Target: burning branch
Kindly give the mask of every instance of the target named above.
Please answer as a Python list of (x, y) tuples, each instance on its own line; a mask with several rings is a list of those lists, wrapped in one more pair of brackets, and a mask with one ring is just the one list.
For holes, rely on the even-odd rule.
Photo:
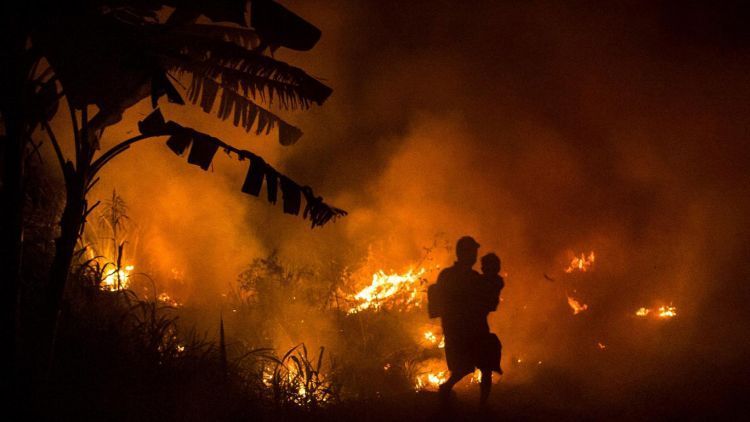
[(595, 255), (592, 250), (587, 257), (584, 253), (581, 253), (580, 257), (573, 257), (568, 267), (564, 271), (567, 273), (571, 273), (574, 271), (587, 272), (591, 267), (595, 261)]
[(405, 308), (418, 307), (422, 304), (424, 293), (420, 288), (426, 281), (421, 278), (427, 271), (423, 267), (416, 270), (411, 269), (402, 274), (394, 273), (388, 274), (381, 270), (372, 275), (372, 283), (354, 295), (348, 295), (346, 299), (356, 304), (348, 310), (349, 315), (368, 309), (378, 310), (384, 307), (392, 308), (399, 305)]

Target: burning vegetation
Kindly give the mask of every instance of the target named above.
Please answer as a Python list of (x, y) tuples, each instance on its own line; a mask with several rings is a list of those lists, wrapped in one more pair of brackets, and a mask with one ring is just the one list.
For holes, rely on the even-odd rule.
[(427, 280), (423, 277), (427, 270), (423, 268), (411, 269), (402, 274), (394, 273), (387, 273), (381, 269), (372, 275), (372, 282), (356, 294), (347, 296), (346, 300), (354, 304), (347, 312), (351, 314), (370, 309), (376, 311), (382, 309), (398, 309), (407, 310), (413, 307), (421, 307), (425, 297), (425, 287)]
[(671, 304), (667, 305), (659, 306), (655, 311), (649, 308), (643, 307), (639, 308), (635, 313), (636, 316), (645, 318), (650, 315), (660, 319), (669, 319), (677, 316), (677, 307)]
[(590, 270), (595, 261), (595, 255), (592, 250), (587, 256), (583, 253), (580, 254), (580, 257), (573, 257), (570, 263), (566, 269), (565, 268), (565, 273), (572, 273), (575, 271), (586, 272)]
[(574, 315), (576, 315), (588, 309), (588, 305), (584, 303), (583, 304), (568, 294), (567, 299), (568, 304), (572, 310)]
[[(233, 358), (243, 360), (235, 367), (246, 381), (256, 383), (257, 393), (279, 406), (310, 409), (326, 407), (347, 398), (377, 397), (400, 391), (436, 391), (449, 375), (444, 359), (445, 339), (435, 321), (428, 321), (426, 314), (426, 288), (437, 276), (438, 266), (424, 264), (433, 261), (430, 247), (425, 257), (401, 271), (385, 271), (372, 252), (355, 272), (342, 268), (327, 275), (319, 268), (289, 267), (275, 254), (253, 261), (239, 276), (237, 286), (225, 295), (225, 308), (232, 311), (223, 316), (228, 330), (226, 357), (229, 367)], [(139, 255), (139, 248), (126, 246), (139, 235), (125, 213), (126, 207), (123, 199), (112, 197), (120, 210), (120, 223), (112, 224), (118, 213), (108, 209), (109, 220), (99, 233), (107, 233), (103, 241), (89, 243), (88, 252), (95, 262), (111, 261), (100, 277), (100, 289), (110, 293), (136, 291), (142, 296), (155, 298), (155, 305), (188, 313), (192, 305), (175, 300), (169, 288), (181, 283), (187, 275), (181, 270), (172, 269), (165, 286), (158, 293), (140, 281), (133, 264), (123, 265), (116, 273), (117, 263), (128, 257), (129, 263)], [(508, 347), (515, 352), (502, 379), (512, 379), (541, 370), (545, 354), (525, 353), (512, 344)], [(574, 257), (563, 271), (568, 276), (560, 282), (567, 284), (579, 283), (584, 290), (589, 279), (577, 275), (594, 271), (595, 255), (594, 251)], [(157, 351), (179, 357), (195, 355), (190, 340), (175, 333)], [(589, 310), (590, 305), (583, 300), (584, 295), (573, 289), (572, 293), (564, 292), (567, 305), (575, 316)], [(669, 305), (652, 309), (640, 308), (636, 315), (666, 319), (676, 315), (676, 307)], [(502, 313), (528, 305), (514, 303), (506, 298), (500, 308)], [(469, 376), (465, 386), (479, 383), (480, 375), (479, 371)], [(597, 340), (593, 349), (600, 351), (608, 350), (609, 346)], [(309, 354), (307, 343), (320, 348), (316, 357)], [(324, 344), (315, 340), (320, 334), (326, 339)], [(277, 356), (276, 349), (288, 351)]]

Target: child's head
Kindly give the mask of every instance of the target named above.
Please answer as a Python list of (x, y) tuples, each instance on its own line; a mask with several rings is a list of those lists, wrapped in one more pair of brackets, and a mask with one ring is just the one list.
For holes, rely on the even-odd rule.
[(485, 254), (481, 259), (481, 265), (482, 273), (488, 275), (495, 275), (499, 274), (501, 267), (501, 260), (497, 255), (493, 253)]

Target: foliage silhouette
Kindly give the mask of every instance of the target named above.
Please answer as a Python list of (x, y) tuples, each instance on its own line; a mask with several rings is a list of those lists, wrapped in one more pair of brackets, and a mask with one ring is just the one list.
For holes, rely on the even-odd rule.
[[(63, 2), (35, 1), (7, 4), (3, 11), (0, 80), (3, 94), (0, 109), (4, 127), (3, 208), (2, 242), (3, 300), (2, 336), (11, 340), (12, 359), (7, 359), (11, 384), (29, 377), (31, 386), (43, 384), (54, 347), (55, 332), (76, 246), (87, 217), (98, 204), (88, 205), (87, 195), (98, 180), (97, 173), (110, 160), (138, 141), (167, 134), (139, 134), (102, 153), (100, 141), (106, 128), (120, 121), (125, 110), (147, 97), (155, 108), (162, 97), (175, 104), (186, 103), (173, 83), (186, 74), (192, 78), (187, 98), (210, 114), (220, 92), (219, 118), (258, 134), (277, 128), (281, 145), (293, 145), (303, 132), (255, 101), (296, 110), (325, 102), (332, 90), (302, 70), (266, 55), (280, 46), (305, 50), (314, 46), (321, 31), (272, 0), (256, 0), (252, 29), (245, 21), (246, 0), (212, 1), (143, 0), (136, 2), (98, 0)], [(19, 297), (24, 205), (24, 165), (36, 128), (46, 132), (65, 180), (65, 206), (60, 217), (60, 234), (55, 243), (55, 253), (40, 312), (40, 341), (30, 344), (18, 342), (20, 322)], [(48, 122), (55, 116), (64, 97), (71, 118), (73, 145), (72, 157), (65, 156), (61, 143)], [(328, 206), (310, 190), (303, 192), (313, 207), (306, 210), (315, 226), (346, 213)], [(20, 377), (27, 369), (35, 376)], [(202, 15), (211, 23), (198, 22)], [(168, 18), (164, 6), (171, 8)]]

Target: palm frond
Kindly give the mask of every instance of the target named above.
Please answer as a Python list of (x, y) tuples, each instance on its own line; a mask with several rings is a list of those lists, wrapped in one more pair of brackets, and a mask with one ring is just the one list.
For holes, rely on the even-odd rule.
[(166, 57), (174, 59), (187, 59), (193, 62), (222, 66), (241, 71), (244, 77), (254, 76), (266, 80), (272, 80), (285, 83), (295, 87), (300, 95), (320, 105), (330, 96), (332, 89), (316, 79), (310, 76), (303, 70), (233, 43), (220, 40), (195, 32), (179, 29), (176, 29), (152, 35), (151, 53), (161, 57)]
[(180, 74), (187, 73), (213, 79), (220, 82), (223, 86), (243, 95), (248, 98), (259, 99), (263, 103), (272, 103), (275, 96), (283, 109), (308, 108), (314, 100), (304, 88), (291, 82), (274, 79), (247, 73), (230, 67), (203, 62), (197, 62), (191, 61), (185, 57), (178, 58), (162, 57), (161, 60), (165, 67), (176, 70)]
[[(167, 145), (175, 138), (179, 138), (185, 141), (183, 147), (175, 153), (182, 155), (189, 144), (193, 144), (188, 161), (189, 163), (192, 155), (203, 155), (193, 163), (207, 169), (217, 149), (221, 148), (227, 153), (236, 154), (240, 160), (250, 160), (248, 177), (257, 172), (263, 175), (260, 184), (265, 177), (267, 189), (274, 191), (274, 195), (268, 195), (269, 202), (275, 203), (275, 190), (279, 184), (282, 190), (285, 213), (299, 215), (301, 197), (304, 196), (306, 203), (302, 218), (310, 220), (312, 228), (324, 225), (329, 222), (348, 215), (345, 211), (327, 204), (322, 197), (316, 196), (309, 186), (301, 186), (269, 165), (260, 157), (249, 151), (236, 148), (218, 139), (172, 121), (166, 122), (158, 108), (137, 125), (141, 133), (148, 136), (170, 136)], [(195, 145), (202, 146), (213, 145), (213, 149), (207, 153), (194, 154)], [(251, 195), (258, 196), (259, 190)], [(250, 193), (243, 186), (243, 192)]]
[(247, 98), (239, 94), (226, 85), (193, 73), (192, 81), (188, 89), (188, 99), (194, 104), (198, 104), (207, 114), (212, 111), (220, 90), (221, 96), (217, 116), (223, 120), (227, 120), (230, 116), (234, 116), (232, 122), (235, 126), (241, 126), (248, 132), (253, 128), (256, 135), (269, 134), (271, 130), (278, 126), (279, 130), (279, 142), (283, 145), (290, 145), (296, 142), (302, 135), (302, 131), (294, 126), (286, 122), (275, 114), (256, 104)]

